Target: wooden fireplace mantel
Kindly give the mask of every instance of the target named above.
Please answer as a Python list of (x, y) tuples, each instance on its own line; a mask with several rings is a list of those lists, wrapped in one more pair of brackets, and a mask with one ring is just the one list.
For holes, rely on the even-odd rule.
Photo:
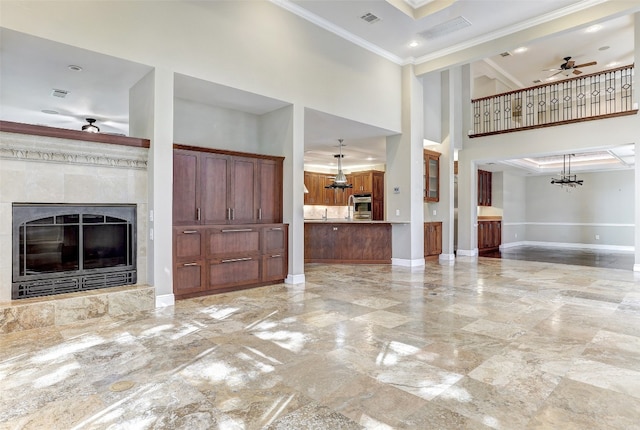
[(150, 148), (150, 140), (146, 139), (123, 136), (104, 133), (91, 133), (75, 130), (36, 125), (12, 122), (8, 121), (0, 121), (0, 131), (5, 132), (67, 139), (103, 143), (146, 148)]

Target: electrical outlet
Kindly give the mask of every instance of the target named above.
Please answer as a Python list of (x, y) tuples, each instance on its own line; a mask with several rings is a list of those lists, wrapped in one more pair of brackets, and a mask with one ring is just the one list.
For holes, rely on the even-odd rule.
[(517, 232), (516, 234), (515, 232), (515, 238), (519, 237), (518, 236)]
[(396, 209), (396, 216), (400, 216), (400, 210), (398, 209)]
[(596, 240), (599, 240), (600, 238), (598, 234), (596, 234), (595, 237)]
[(153, 222), (154, 220), (154, 212), (155, 211), (151, 210), (149, 212), (149, 221)]
[(150, 240), (154, 241), (154, 231), (152, 227), (149, 232), (149, 236)]
[(435, 209), (433, 211), (433, 216), (436, 216), (436, 212), (437, 213)]

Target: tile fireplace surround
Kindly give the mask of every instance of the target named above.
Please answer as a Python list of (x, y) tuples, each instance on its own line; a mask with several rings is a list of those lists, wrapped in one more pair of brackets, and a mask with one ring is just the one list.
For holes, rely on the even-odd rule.
[[(147, 148), (5, 132), (0, 131), (0, 333), (60, 324), (107, 315), (119, 315), (140, 310), (153, 308), (155, 304), (154, 289), (146, 285), (147, 273)], [(12, 255), (11, 248), (12, 206), (14, 202), (100, 204), (125, 203), (137, 205), (137, 285), (12, 301), (11, 297)]]

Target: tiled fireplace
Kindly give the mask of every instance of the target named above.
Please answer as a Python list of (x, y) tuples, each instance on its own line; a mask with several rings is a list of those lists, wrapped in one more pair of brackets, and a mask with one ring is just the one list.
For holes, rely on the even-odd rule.
[[(55, 325), (107, 315), (121, 315), (128, 312), (154, 307), (155, 299), (153, 288), (146, 285), (147, 261), (147, 148), (38, 136), (0, 131), (0, 333), (27, 329), (45, 325)], [(15, 207), (35, 203), (46, 208), (98, 207), (102, 208), (127, 207), (134, 212), (130, 215), (115, 216), (107, 220), (117, 224), (116, 219), (135, 219), (134, 224), (106, 228), (100, 235), (109, 235), (129, 228), (133, 229), (126, 237), (135, 239), (135, 244), (123, 244), (114, 240), (108, 245), (114, 248), (125, 246), (119, 251), (133, 255), (110, 255), (119, 261), (116, 265), (136, 274), (131, 280), (134, 285), (29, 298), (18, 300), (12, 296), (12, 286), (16, 273), (20, 273), (19, 253), (12, 246), (15, 227), (13, 223)], [(95, 267), (107, 264), (106, 259), (88, 261), (84, 271), (90, 275)], [(59, 255), (51, 254), (41, 258), (50, 258), (44, 264), (64, 260)], [(32, 274), (31, 268), (26, 268), (23, 261), (23, 276)], [(84, 218), (88, 224), (98, 222), (97, 217)], [(86, 235), (97, 232), (98, 228), (89, 226)], [(68, 221), (72, 224), (73, 218), (59, 218), (60, 222)], [(102, 213), (105, 224), (110, 213)], [(91, 258), (87, 254), (75, 259)], [(57, 218), (47, 218), (55, 223)]]

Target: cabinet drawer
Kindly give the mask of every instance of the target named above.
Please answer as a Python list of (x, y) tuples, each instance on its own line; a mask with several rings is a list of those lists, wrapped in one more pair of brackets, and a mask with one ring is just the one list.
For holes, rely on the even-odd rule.
[(202, 229), (197, 229), (181, 228), (179, 229), (174, 229), (174, 242), (175, 252), (174, 254), (176, 259), (189, 259), (200, 258), (202, 250)]
[(287, 231), (287, 226), (283, 225), (275, 225), (273, 226), (267, 226), (263, 228), (263, 252), (268, 253), (272, 251), (281, 251), (286, 249), (287, 247), (288, 236)]
[(224, 228), (209, 229), (207, 244), (207, 256), (212, 257), (228, 255), (251, 254), (258, 254), (260, 251), (260, 228), (238, 226), (238, 227), (229, 226)]
[(175, 264), (174, 269), (174, 284), (173, 286), (174, 294), (178, 296), (182, 294), (192, 293), (202, 291), (205, 285), (203, 265), (201, 261), (196, 261), (192, 262)]
[(262, 258), (262, 282), (285, 279), (287, 275), (288, 261), (286, 254), (282, 253), (283, 254), (274, 254), (264, 255)]
[(224, 258), (211, 260), (208, 265), (209, 274), (208, 278), (209, 280), (208, 289), (213, 289), (252, 284), (260, 282), (260, 262), (259, 257), (243, 257), (241, 258)]

